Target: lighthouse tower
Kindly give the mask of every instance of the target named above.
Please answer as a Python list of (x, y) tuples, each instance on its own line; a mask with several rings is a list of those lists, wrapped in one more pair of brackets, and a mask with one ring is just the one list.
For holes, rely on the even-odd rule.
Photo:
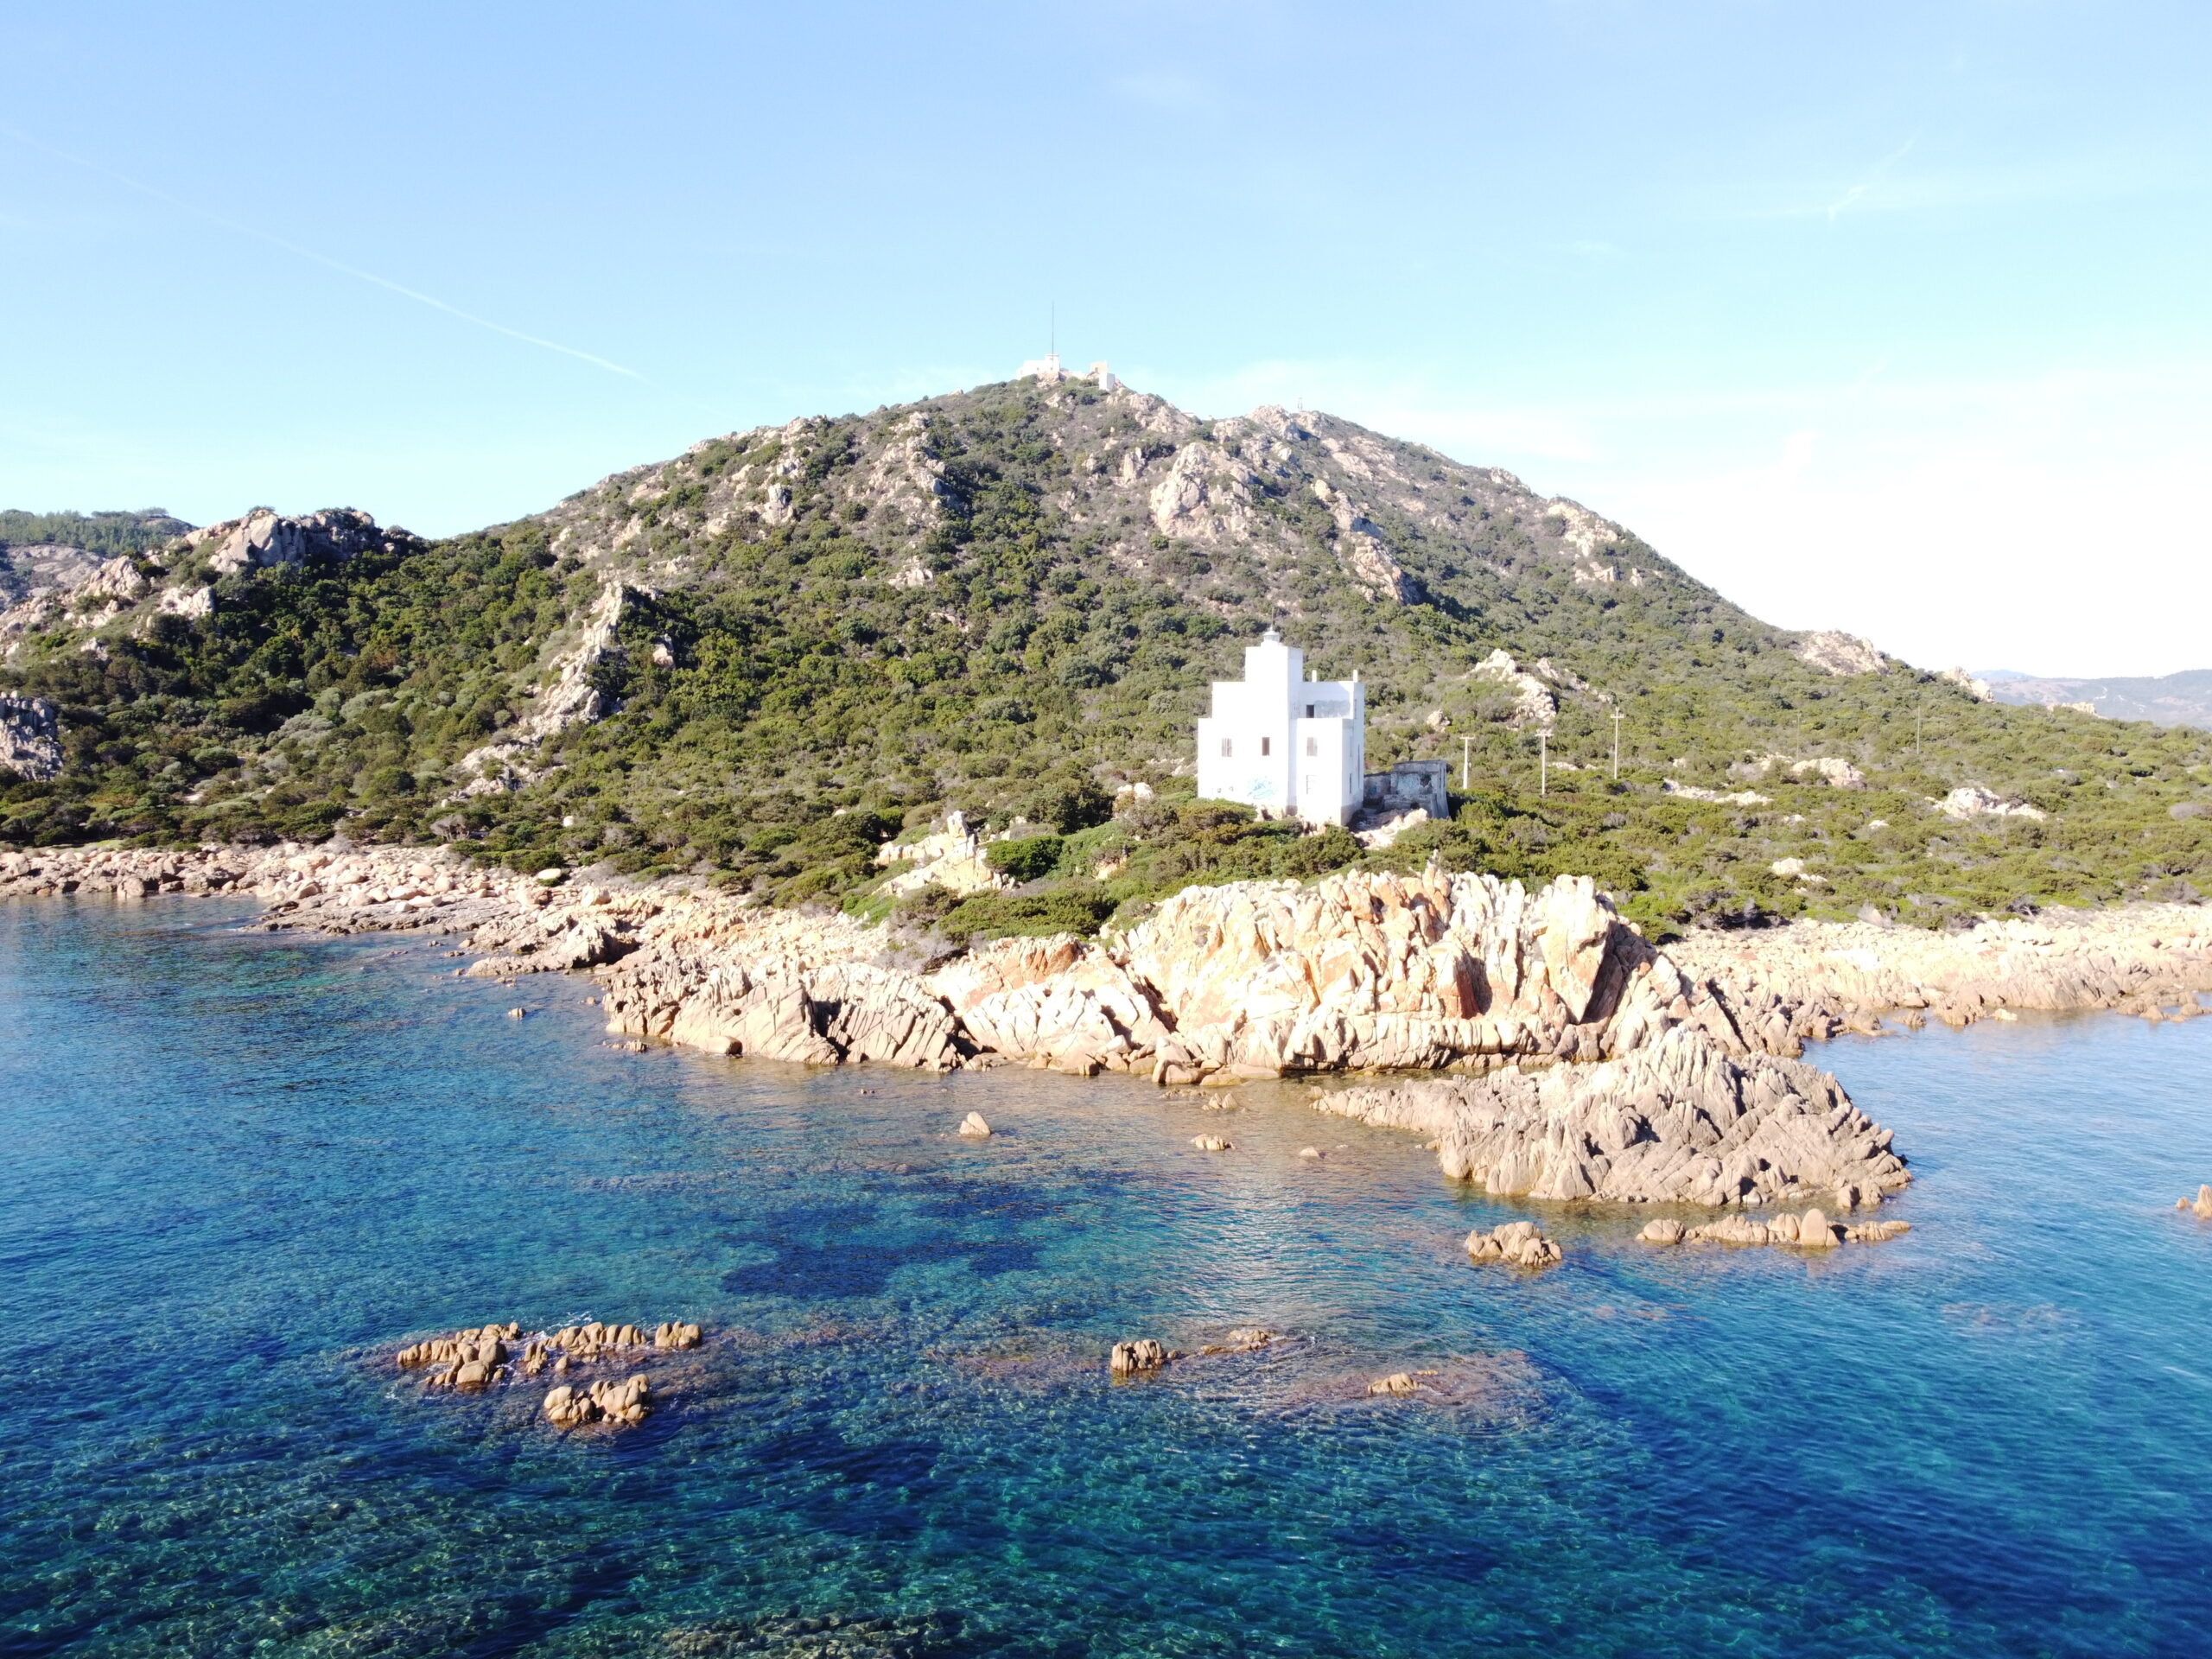
[(1360, 807), (1364, 772), (1364, 685), (1358, 680), (1323, 682), (1306, 677), (1302, 650), (1289, 646), (1271, 626), (1257, 645), (1245, 648), (1243, 680), (1212, 683), (1211, 714), (1197, 721), (1198, 792), (1200, 798), (1247, 803), (1272, 816), (1294, 816), (1315, 824), (1345, 824)]

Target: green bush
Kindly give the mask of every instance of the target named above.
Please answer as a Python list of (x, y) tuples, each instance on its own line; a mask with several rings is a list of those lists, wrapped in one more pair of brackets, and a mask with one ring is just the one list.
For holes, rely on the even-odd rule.
[(1041, 937), (1065, 932), (1091, 937), (1118, 906), (1119, 899), (1095, 883), (1083, 882), (1032, 896), (985, 891), (970, 895), (948, 908), (938, 925), (946, 936), (957, 939), (972, 937)]
[(1051, 875), (1059, 864), (1065, 842), (1057, 835), (1042, 835), (1015, 840), (995, 842), (988, 846), (986, 856), (990, 866), (1021, 883), (1033, 882)]

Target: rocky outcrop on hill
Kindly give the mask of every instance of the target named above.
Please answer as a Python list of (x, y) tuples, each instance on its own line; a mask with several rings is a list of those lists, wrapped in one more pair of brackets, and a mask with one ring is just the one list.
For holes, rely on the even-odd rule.
[(1967, 785), (1954, 789), (1933, 805), (1944, 816), (1959, 822), (1985, 817), (2018, 817), (2035, 822), (2044, 822), (2049, 815), (2035, 806), (2018, 801), (2010, 801), (1978, 785)]
[(150, 584), (130, 558), (118, 557), (102, 560), (79, 549), (66, 547), (18, 547), (0, 556), (0, 656), (16, 657), (33, 636), (61, 626), (89, 630), (104, 626), (149, 590)]
[[(381, 529), (368, 513), (346, 507), (289, 517), (259, 507), (238, 518), (190, 531), (136, 557), (99, 557), (81, 549), (64, 546), (14, 547), (0, 553), (0, 654), (16, 658), (34, 636), (61, 626), (89, 637), (115, 623), (142, 636), (163, 615), (198, 618), (210, 614), (215, 607), (214, 580), (320, 558), (345, 563), (371, 553), (397, 551), (419, 545), (406, 531)], [(103, 641), (87, 637), (77, 647), (99, 656), (106, 649)]]
[(205, 552), (214, 574), (228, 575), (248, 569), (298, 563), (316, 556), (342, 561), (385, 550), (390, 538), (370, 514), (351, 507), (327, 510), (295, 517), (283, 516), (268, 508), (257, 508), (241, 518), (189, 531), (181, 539), (184, 548)]
[(19, 778), (35, 781), (52, 779), (60, 772), (64, 760), (57, 709), (53, 704), (41, 699), (0, 694), (0, 768), (15, 773)]
[(910, 893), (932, 883), (955, 893), (1004, 889), (1014, 884), (988, 864), (982, 836), (967, 826), (963, 815), (956, 809), (947, 815), (947, 827), (910, 842), (896, 839), (878, 849), (875, 861), (880, 867), (903, 864), (907, 867), (885, 884), (884, 891), (893, 893)]
[(1806, 664), (1837, 677), (1881, 673), (1888, 667), (1890, 659), (1866, 639), (1838, 631), (1817, 631), (1803, 635), (1791, 649)]
[(1508, 724), (1523, 728), (1548, 727), (1558, 713), (1557, 700), (1551, 686), (1536, 674), (1525, 670), (1509, 652), (1498, 648), (1468, 673), (1467, 678), (1493, 680), (1515, 693), (1515, 706)]

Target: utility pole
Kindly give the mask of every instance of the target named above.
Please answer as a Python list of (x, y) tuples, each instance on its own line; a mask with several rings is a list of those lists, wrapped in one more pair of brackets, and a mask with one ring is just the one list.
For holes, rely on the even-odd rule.
[(1470, 787), (1470, 761), (1469, 753), (1471, 740), (1469, 736), (1463, 734), (1462, 741), (1463, 753), (1462, 773), (1462, 788), (1463, 793)]
[(1548, 797), (1548, 731), (1539, 730), (1540, 749), (1540, 798)]
[(1619, 749), (1620, 723), (1624, 715), (1616, 709), (1611, 715), (1613, 724), (1613, 745), (1611, 776), (1614, 780), (1618, 780), (1619, 766)]

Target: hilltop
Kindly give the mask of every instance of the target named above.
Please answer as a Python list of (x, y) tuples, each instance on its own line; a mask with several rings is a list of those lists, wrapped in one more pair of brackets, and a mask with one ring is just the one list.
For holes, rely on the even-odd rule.
[[(1916, 671), (1845, 635), (1790, 633), (1753, 618), (1589, 508), (1330, 416), (1272, 408), (1208, 423), (1128, 387), (1025, 379), (886, 410), (736, 433), (607, 479), (529, 519), (429, 542), (344, 509), (289, 519), (264, 511), (117, 556), (0, 613), (0, 730), (53, 718), (47, 749), (17, 742), (17, 780), (0, 790), (0, 836), (19, 843), (321, 837), (457, 842), (517, 868), (609, 859), (632, 874), (692, 873), (779, 901), (882, 908), (877, 849), (962, 810), (972, 823), (1052, 831), (1004, 867), (1016, 892), (907, 896), (920, 918), (989, 931), (1091, 925), (1193, 881), (1425, 861), (1529, 877), (1590, 872), (1649, 925), (1876, 910), (1920, 922), (2017, 903), (2192, 897), (2212, 884), (2212, 748), (2202, 734), (1991, 702), (1967, 677)], [(1191, 724), (1243, 645), (1273, 622), (1325, 677), (1359, 671), (1370, 683), (1370, 759), (1466, 758), (1458, 816), (1374, 849), (1338, 830), (1316, 836), (1189, 799)], [(1539, 780), (1536, 731), (1549, 730), (1550, 776)]]

